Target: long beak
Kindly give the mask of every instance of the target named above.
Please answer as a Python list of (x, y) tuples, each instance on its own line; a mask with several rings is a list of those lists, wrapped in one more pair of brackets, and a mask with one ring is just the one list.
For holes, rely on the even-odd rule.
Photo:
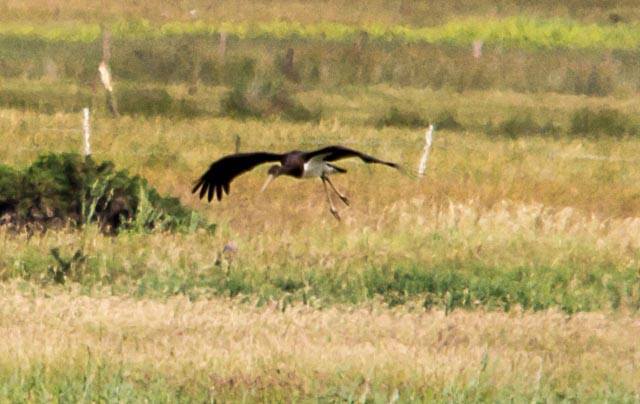
[(275, 177), (274, 175), (270, 174), (269, 175), (266, 180), (264, 184), (261, 189), (261, 192), (264, 192), (268, 185), (272, 182)]

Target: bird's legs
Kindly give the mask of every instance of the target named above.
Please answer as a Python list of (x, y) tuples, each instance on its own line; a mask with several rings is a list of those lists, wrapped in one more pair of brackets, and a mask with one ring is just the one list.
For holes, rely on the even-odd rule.
[(333, 190), (338, 196), (345, 205), (349, 206), (349, 201), (347, 197), (336, 189), (336, 188), (331, 181), (328, 176), (324, 176), (324, 178), (328, 183)]
[(327, 180), (324, 176), (320, 178), (322, 179), (322, 180), (325, 193), (328, 203), (329, 203), (330, 211), (336, 219), (341, 220), (337, 210), (334, 205), (329, 193), (326, 182), (327, 182)]

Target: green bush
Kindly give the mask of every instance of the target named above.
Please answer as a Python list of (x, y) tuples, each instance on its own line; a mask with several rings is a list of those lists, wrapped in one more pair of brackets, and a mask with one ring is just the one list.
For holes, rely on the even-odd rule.
[(612, 136), (637, 135), (639, 130), (638, 125), (628, 116), (615, 109), (604, 108), (595, 111), (585, 107), (574, 112), (571, 121), (571, 127), (570, 132), (575, 135), (607, 135)]
[(0, 165), (0, 216), (17, 204), (19, 197), (19, 190), (20, 176), (17, 171), (7, 166)]
[(108, 161), (98, 164), (89, 157), (84, 159), (76, 154), (64, 153), (42, 155), (29, 167), (20, 172), (0, 165), (0, 213), (9, 214), (11, 222), (18, 227), (31, 224), (46, 225), (72, 223), (79, 225), (91, 222), (98, 222), (106, 232), (115, 232), (122, 228), (147, 229), (168, 229), (205, 227), (212, 229), (193, 212), (181, 205), (177, 198), (163, 197), (141, 177), (128, 175), (126, 171), (116, 170), (114, 164)]

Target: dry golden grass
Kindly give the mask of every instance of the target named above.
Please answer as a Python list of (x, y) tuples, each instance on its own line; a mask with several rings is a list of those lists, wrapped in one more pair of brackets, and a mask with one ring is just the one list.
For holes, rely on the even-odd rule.
[(240, 251), (231, 258), (234, 268), (249, 268), (257, 274), (266, 274), (279, 270), (292, 274), (319, 271), (326, 274), (360, 274), (368, 268), (401, 265), (432, 267), (440, 264), (466, 261), (480, 263), (492, 268), (576, 267), (586, 273), (592, 268), (606, 266), (619, 270), (638, 267), (640, 258), (640, 218), (603, 219), (583, 214), (571, 208), (555, 209), (536, 204), (531, 205), (502, 202), (489, 209), (477, 202), (451, 203), (444, 207), (435, 207), (420, 198), (391, 202), (373, 217), (363, 212), (350, 212), (342, 224), (323, 211), (316, 218), (311, 201), (285, 219), (287, 207), (281, 205), (281, 218), (261, 212), (223, 221), (215, 236), (205, 233), (183, 234), (156, 233), (145, 235), (125, 235), (115, 238), (101, 236), (94, 227), (82, 232), (71, 230), (50, 231), (44, 234), (15, 234), (6, 230), (0, 230), (0, 277), (10, 277), (24, 265), (31, 266), (34, 253), (39, 252), (38, 267), (52, 262), (47, 251), (59, 246), (69, 256), (78, 248), (94, 259), (95, 271), (103, 277), (108, 275), (163, 274), (174, 270), (185, 271), (194, 276), (220, 271), (213, 263), (228, 258), (222, 251), (227, 243), (234, 242)]
[[(266, 166), (241, 177), (232, 184), (230, 197), (208, 204), (190, 194), (191, 185), (212, 160), (233, 151), (236, 133), (242, 138), (241, 150), (287, 150), (336, 143), (347, 144), (414, 169), (423, 145), (423, 130), (377, 129), (362, 124), (363, 117), (375, 107), (369, 99), (402, 99), (402, 93), (381, 86), (362, 96), (337, 93), (315, 94), (324, 104), (335, 106), (319, 125), (204, 118), (188, 120), (124, 117), (114, 120), (97, 113), (93, 117), (93, 148), (96, 159), (106, 159), (145, 177), (162, 192), (176, 196), (220, 226), (214, 236), (153, 234), (111, 240), (88, 232), (54, 232), (28, 239), (3, 233), (0, 239), (0, 273), (3, 278), (18, 276), (36, 279), (53, 263), (48, 249), (59, 247), (69, 257), (79, 248), (91, 258), (89, 270), (102, 285), (113, 283), (116, 290), (132, 292), (132, 281), (144, 276), (170, 277), (175, 272), (185, 279), (218, 276), (214, 263), (224, 258), (223, 245), (233, 241), (240, 249), (230, 264), (255, 282), (253, 289), (269, 297), (270, 292), (259, 285), (274, 276), (312, 282), (314, 276), (337, 277), (350, 284), (373, 268), (405, 267), (442, 268), (483, 266), (492, 270), (526, 268), (531, 271), (553, 268), (573, 277), (605, 276), (601, 288), (607, 287), (610, 270), (614, 277), (638, 267), (640, 243), (640, 170), (636, 169), (640, 143), (635, 139), (559, 139), (535, 137), (512, 140), (470, 132), (437, 131), (426, 177), (417, 181), (385, 167), (367, 167), (355, 161), (340, 163), (350, 170), (334, 182), (350, 196), (351, 207), (342, 209), (343, 222), (338, 222), (329, 214), (320, 182), (277, 179), (264, 194), (259, 192)], [(81, 150), (80, 116), (69, 114), (42, 115), (12, 110), (0, 111), (0, 129), (11, 148), (0, 150), (0, 160), (23, 166), (44, 151)], [(605, 101), (631, 112), (637, 109), (635, 100), (600, 100), (552, 95), (538, 99), (532, 96), (498, 92), (485, 94), (486, 110), (505, 114), (510, 104), (530, 106), (533, 110), (551, 110), (551, 104), (583, 106)], [(478, 92), (461, 97), (441, 97), (453, 109), (462, 111), (483, 96)], [(406, 98), (416, 105), (434, 103), (437, 93), (408, 89)], [(620, 290), (623, 304), (638, 301), (638, 290), (631, 285)], [(593, 296), (595, 308), (605, 304)], [(547, 280), (550, 288), (557, 281)]]
[(547, 396), (550, 391), (571, 391), (588, 396), (610, 389), (640, 394), (640, 351), (636, 340), (640, 329), (640, 317), (634, 314), (582, 314), (571, 317), (552, 311), (533, 313), (466, 312), (457, 311), (446, 317), (443, 312), (405, 309), (387, 310), (375, 303), (359, 307), (337, 307), (321, 310), (297, 306), (283, 312), (273, 305), (257, 308), (223, 299), (203, 300), (193, 303), (184, 298), (173, 298), (164, 302), (112, 297), (88, 297), (73, 293), (33, 290), (29, 294), (19, 293), (14, 285), (4, 284), (0, 300), (0, 356), (3, 366), (26, 369), (39, 364), (50, 370), (82, 365), (90, 361), (120, 364), (128, 372), (144, 371), (161, 373), (171, 385), (220, 392), (233, 388), (265, 390), (276, 387), (303, 396), (319, 396), (339, 384), (347, 385), (356, 394), (366, 396), (368, 391), (382, 392), (389, 397), (398, 389), (403, 400), (421, 396), (430, 390), (440, 396), (447, 387), (466, 389), (474, 383), (482, 383), (492, 391), (516, 391), (523, 396)]
[[(332, 107), (318, 125), (205, 117), (187, 120), (129, 117), (110, 119), (98, 112), (93, 117), (93, 148), (96, 160), (106, 159), (145, 177), (162, 192), (176, 196), (220, 225), (215, 236), (154, 234), (112, 239), (72, 232), (54, 232), (29, 239), (2, 234), (0, 270), (5, 278), (35, 267), (40, 273), (52, 262), (47, 250), (60, 246), (68, 256), (80, 248), (91, 257), (95, 273), (130, 276), (142, 273), (165, 274), (177, 269), (187, 274), (208, 276), (226, 243), (235, 242), (240, 249), (233, 262), (236, 267), (268, 278), (273, 270), (284, 276), (315, 273), (343, 275), (364, 273), (367, 269), (401, 265), (430, 268), (480, 264), (489, 268), (551, 268), (585, 274), (591, 271), (633, 271), (639, 260), (640, 174), (636, 164), (640, 143), (636, 138), (559, 139), (534, 137), (516, 139), (492, 138), (473, 132), (437, 131), (426, 175), (420, 181), (384, 167), (364, 165), (352, 160), (341, 163), (350, 173), (335, 178), (335, 183), (349, 195), (352, 207), (342, 207), (343, 222), (338, 222), (329, 214), (319, 181), (300, 181), (287, 178), (277, 179), (264, 194), (258, 192), (267, 167), (261, 167), (232, 183), (230, 196), (208, 205), (190, 194), (191, 184), (215, 158), (234, 151), (236, 134), (241, 137), (241, 151), (306, 149), (333, 143), (346, 144), (415, 169), (423, 144), (423, 130), (379, 129), (362, 124), (376, 107), (371, 99), (392, 104), (404, 94), (390, 88), (376, 87), (358, 95), (356, 89), (306, 95)], [(14, 146), (0, 150), (0, 159), (8, 164), (26, 165), (42, 152), (81, 150), (80, 115), (68, 114), (43, 115), (14, 110), (0, 111), (0, 128), (5, 142)], [(638, 109), (637, 101), (551, 95), (540, 97), (497, 92), (452, 95), (442, 92), (407, 90), (405, 98), (414, 105), (434, 105), (438, 98), (451, 109), (481, 115), (488, 110), (498, 119), (509, 113), (509, 105), (524, 105), (543, 114), (555, 105), (579, 107), (609, 104), (631, 113)], [(464, 111), (473, 104), (485, 98), (485, 110)], [(622, 295), (636, 296), (637, 290), (626, 288)]]
[[(373, 90), (320, 93), (313, 92), (304, 96), (328, 106), (320, 125), (282, 122), (238, 121), (216, 118), (173, 120), (161, 117), (148, 119), (125, 117), (113, 120), (98, 114), (93, 117), (93, 148), (96, 158), (112, 159), (120, 166), (143, 175), (162, 191), (178, 196), (187, 203), (205, 209), (215, 221), (241, 222), (244, 228), (252, 232), (256, 225), (287, 221), (302, 223), (324, 216), (322, 187), (314, 181), (303, 182), (280, 179), (264, 194), (255, 194), (267, 168), (260, 168), (233, 183), (231, 197), (206, 207), (189, 194), (191, 183), (215, 158), (234, 151), (235, 136), (240, 135), (242, 151), (307, 149), (333, 143), (342, 143), (402, 164), (414, 171), (423, 145), (423, 130), (389, 129), (378, 130), (362, 123), (399, 100), (413, 106), (422, 105), (430, 110), (447, 109), (459, 111), (462, 120), (475, 115), (479, 122), (505, 120), (514, 104), (562, 123), (573, 108), (607, 106), (619, 108), (630, 114), (640, 110), (637, 100), (603, 99), (552, 95), (538, 96), (496, 92), (467, 94), (455, 96), (442, 92), (407, 90), (406, 94), (390, 88), (380, 87)], [(366, 217), (367, 223), (375, 222), (385, 207), (397, 201), (418, 198), (432, 205), (446, 206), (449, 200), (465, 203), (472, 198), (488, 209), (503, 199), (528, 204), (537, 203), (556, 208), (569, 206), (602, 217), (640, 217), (640, 170), (635, 169), (640, 146), (636, 139), (557, 139), (536, 137), (515, 140), (490, 138), (479, 133), (438, 131), (426, 177), (419, 182), (382, 167), (364, 167), (355, 162), (344, 163), (350, 173), (335, 180), (352, 197), (353, 205), (344, 218)], [(0, 114), (0, 126), (6, 143), (15, 147), (0, 150), (0, 159), (9, 164), (26, 164), (43, 151), (80, 150), (80, 116), (69, 114), (42, 115), (5, 109)], [(290, 190), (297, 192), (299, 205), (292, 211), (286, 204)]]

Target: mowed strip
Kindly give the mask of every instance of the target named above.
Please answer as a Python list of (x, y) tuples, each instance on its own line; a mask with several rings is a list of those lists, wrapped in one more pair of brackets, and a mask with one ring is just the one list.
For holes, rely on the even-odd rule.
[(391, 393), (435, 391), (484, 381), (495, 388), (533, 394), (537, 391), (566, 390), (588, 394), (619, 389), (635, 395), (640, 394), (640, 315), (620, 313), (585, 313), (569, 316), (554, 311), (536, 312), (513, 312), (455, 311), (446, 316), (444, 312), (408, 308), (390, 309), (376, 303), (365, 306), (346, 306), (320, 309), (299, 305), (283, 309), (275, 303), (260, 307), (225, 299), (190, 301), (182, 296), (163, 301), (131, 299), (124, 297), (88, 297), (73, 292), (37, 291), (24, 294), (5, 284), (0, 299), (0, 358), (2, 369), (23, 370), (33, 366), (62, 369), (82, 366), (93, 357), (100, 363), (115, 363), (127, 369), (145, 369), (164, 376), (170, 385), (210, 389), (275, 384), (303, 395), (320, 395), (331, 385), (349, 384), (362, 393), (370, 388)]

